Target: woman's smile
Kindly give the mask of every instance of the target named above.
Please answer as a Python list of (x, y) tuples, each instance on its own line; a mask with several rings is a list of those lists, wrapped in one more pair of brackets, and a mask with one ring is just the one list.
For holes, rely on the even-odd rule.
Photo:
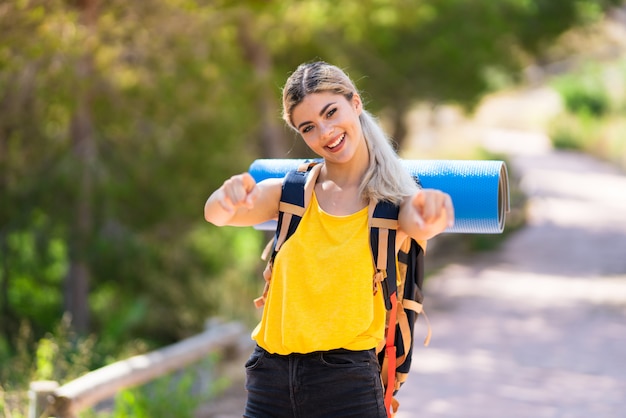
[(344, 133), (340, 135), (331, 143), (325, 146), (329, 149), (332, 151), (338, 151), (338, 148), (344, 143), (345, 135), (346, 137), (345, 131)]

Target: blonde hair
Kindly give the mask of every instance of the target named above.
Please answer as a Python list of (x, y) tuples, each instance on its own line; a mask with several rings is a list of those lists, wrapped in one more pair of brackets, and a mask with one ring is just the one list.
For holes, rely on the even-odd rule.
[[(385, 134), (376, 118), (364, 109), (359, 117), (362, 130), (369, 153), (369, 166), (362, 180), (359, 191), (365, 200), (376, 202), (383, 200), (398, 204), (406, 197), (414, 194), (418, 187), (415, 181), (401, 163), (389, 137)], [(289, 77), (283, 89), (283, 118), (288, 125), (297, 131), (291, 119), (291, 114), (294, 108), (309, 94), (327, 92), (343, 95), (349, 102), (358, 91), (353, 83), (344, 71), (333, 65), (319, 61), (310, 63), (301, 64)]]

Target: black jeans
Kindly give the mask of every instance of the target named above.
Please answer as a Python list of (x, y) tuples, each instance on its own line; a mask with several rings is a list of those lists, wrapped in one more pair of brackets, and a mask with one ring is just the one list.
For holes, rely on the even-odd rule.
[(386, 418), (383, 390), (377, 358), (374, 350), (352, 351), (343, 349), (305, 354), (278, 355), (272, 354), (257, 346), (245, 366), (247, 375), (246, 386), (248, 397), (244, 418), (332, 418), (336, 417), (373, 418)]

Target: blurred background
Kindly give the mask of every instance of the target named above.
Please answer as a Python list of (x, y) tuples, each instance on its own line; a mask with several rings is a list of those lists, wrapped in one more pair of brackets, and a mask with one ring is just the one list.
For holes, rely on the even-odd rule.
[[(0, 0), (0, 413), (16, 417), (24, 404), (28, 382), (39, 379), (66, 381), (110, 362), (175, 342), (201, 331), (208, 318), (219, 316), (252, 325), (259, 317), (251, 302), (262, 289), (260, 253), (269, 236), (249, 228), (216, 228), (203, 221), (202, 208), (207, 196), (229, 176), (246, 170), (255, 158), (297, 158), (309, 156), (301, 141), (281, 122), (280, 91), (286, 77), (302, 62), (322, 59), (345, 69), (361, 91), (367, 108), (378, 116), (403, 157), (412, 159), (443, 158), (463, 159), (506, 158), (483, 147), (483, 132), (476, 127), (488, 124), (505, 129), (546, 133), (556, 147), (586, 152), (623, 169), (626, 165), (626, 14), (622, 0), (299, 0), (145, 0), (140, 2), (84, 0)], [(505, 236), (456, 239), (455, 251), (477, 251), (499, 245)], [(513, 209), (506, 228), (511, 231), (524, 225), (524, 198), (513, 185)], [(527, 100), (526, 113), (511, 112), (507, 100)], [(434, 252), (432, 269), (446, 263), (449, 252)]]

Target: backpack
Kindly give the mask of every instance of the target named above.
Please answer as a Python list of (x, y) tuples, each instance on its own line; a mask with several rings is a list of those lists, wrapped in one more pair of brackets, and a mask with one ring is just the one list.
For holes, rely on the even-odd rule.
[[(414, 324), (419, 314), (423, 314), (429, 330), (423, 345), (427, 346), (430, 340), (431, 330), (422, 305), (423, 264), (424, 250), (421, 244), (409, 237), (404, 240), (396, 256), (395, 246), (398, 221), (399, 207), (388, 202), (382, 201), (375, 205), (370, 205), (368, 216), (370, 243), (375, 270), (374, 279), (374, 289), (382, 289), (387, 313), (385, 339), (377, 348), (378, 358), (385, 395), (385, 406), (388, 416), (392, 417), (398, 409), (399, 404), (394, 396), (407, 378), (410, 369), (413, 349)], [(309, 203), (315, 182), (322, 165), (315, 161), (302, 163), (296, 170), (291, 170), (285, 175), (279, 207), (279, 215), (275, 235), (265, 248), (262, 258), (268, 262), (263, 274), (265, 281), (264, 294), (254, 301), (258, 309), (263, 306), (268, 293), (272, 267), (274, 259), (283, 244), (295, 231)]]

